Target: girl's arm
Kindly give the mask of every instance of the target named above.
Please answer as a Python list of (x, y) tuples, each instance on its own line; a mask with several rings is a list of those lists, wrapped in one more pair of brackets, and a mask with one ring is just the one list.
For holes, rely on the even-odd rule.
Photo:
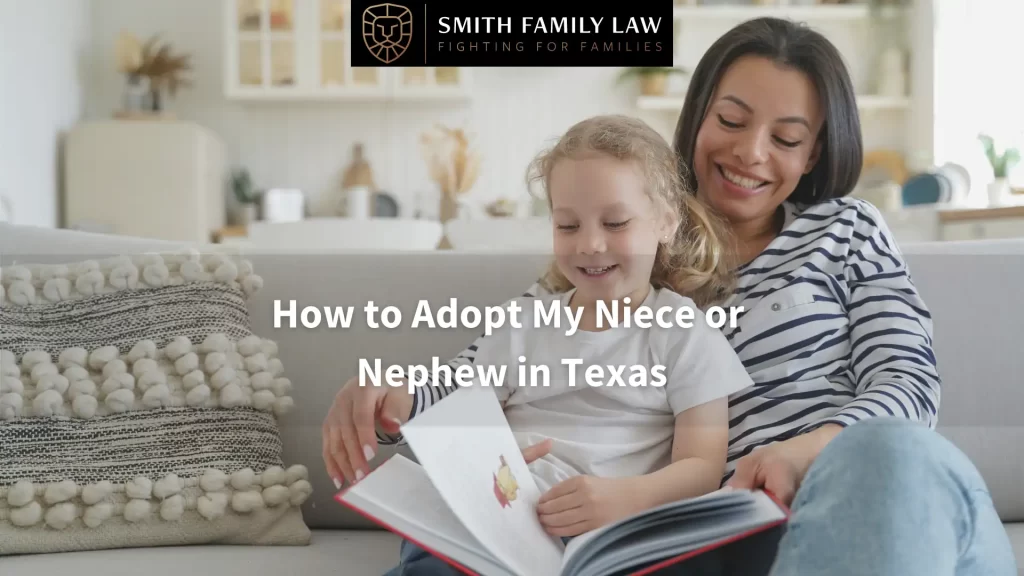
[(588, 475), (574, 476), (560, 482), (544, 493), (538, 501), (536, 511), (540, 522), (548, 534), (560, 537), (576, 536), (667, 503), (703, 495), (718, 490), (725, 469), (728, 434), (727, 398), (721, 397), (684, 410), (676, 416), (671, 464), (659, 470), (639, 476), (600, 477)]
[(703, 495), (719, 488), (725, 470), (728, 439), (728, 406), (726, 398), (719, 398), (688, 409), (676, 416), (672, 453), (672, 463), (661, 469), (643, 476), (635, 477), (635, 493), (643, 510), (674, 501)]
[(540, 497), (536, 510), (539, 521), (549, 534), (562, 537), (579, 535), (668, 502), (700, 496), (719, 489), (725, 466), (728, 435), (727, 402), (726, 398), (718, 398), (690, 408), (677, 415), (676, 420), (671, 464), (657, 471), (638, 476), (598, 477), (587, 475), (573, 476), (555, 485)]
[[(666, 369), (665, 393), (675, 418), (671, 463), (663, 468), (643, 475), (602, 478), (590, 476), (576, 476), (557, 484), (540, 497), (537, 509), (540, 521), (550, 535), (573, 536), (662, 504), (709, 493), (720, 487), (726, 467), (729, 430), (728, 415), (728, 396), (752, 385), (752, 380), (723, 334), (698, 320), (691, 328), (658, 329), (652, 335), (652, 351)], [(671, 305), (693, 304), (680, 299)]]
[[(701, 320), (705, 315), (696, 313), (697, 320), (690, 328), (678, 327), (659, 330), (652, 338), (652, 345), (666, 368), (665, 392), (675, 416), (675, 424), (671, 464), (662, 469), (637, 478), (637, 493), (645, 502), (645, 508), (684, 498), (698, 496), (720, 488), (726, 468), (729, 433), (728, 396), (753, 385), (753, 381), (725, 336)], [(693, 301), (667, 297), (671, 306), (693, 306)]]

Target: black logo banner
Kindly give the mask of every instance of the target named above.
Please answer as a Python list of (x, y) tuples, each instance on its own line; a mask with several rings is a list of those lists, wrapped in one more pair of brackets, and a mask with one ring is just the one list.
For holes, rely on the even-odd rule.
[(469, 3), (429, 0), (409, 1), (351, 0), (352, 63), (353, 67), (383, 67), (455, 66), (468, 67), (570, 67), (673, 66), (673, 0), (647, 0), (629, 3), (555, 2), (530, 0), (502, 3), (477, 2)]

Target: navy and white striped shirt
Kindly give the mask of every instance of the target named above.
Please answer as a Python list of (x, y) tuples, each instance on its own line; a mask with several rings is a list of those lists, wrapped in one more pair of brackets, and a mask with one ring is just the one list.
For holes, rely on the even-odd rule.
[[(732, 475), (737, 460), (759, 447), (789, 438), (828, 422), (846, 426), (873, 416), (899, 416), (935, 426), (940, 396), (940, 379), (932, 346), (932, 320), (927, 308), (919, 296), (906, 265), (878, 209), (861, 199), (843, 198), (808, 206), (783, 205), (787, 215), (782, 231), (757, 258), (738, 269), (738, 285), (725, 306), (743, 306), (735, 329), (727, 325), (722, 329), (756, 385), (730, 397), (730, 438), (726, 479)], [(458, 387), (444, 385), (417, 387), (412, 414), (417, 415)], [(450, 363), (452, 367), (473, 362), (476, 342)], [(525, 295), (536, 296), (544, 290), (535, 284)], [(399, 438), (378, 436), (382, 444), (394, 444)]]

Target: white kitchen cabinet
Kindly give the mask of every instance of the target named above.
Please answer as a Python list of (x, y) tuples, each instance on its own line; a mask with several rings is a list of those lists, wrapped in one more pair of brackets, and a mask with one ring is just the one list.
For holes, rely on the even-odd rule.
[(470, 96), (471, 74), (469, 69), (457, 67), (389, 68), (385, 67), (357, 68), (351, 65), (352, 41), (363, 42), (362, 38), (351, 38), (351, 18), (361, 16), (352, 14), (349, 0), (222, 0), (224, 4), (225, 77), (224, 88), (228, 99), (275, 101), (300, 100), (405, 100), (409, 101), (462, 100)]
[(898, 244), (902, 245), (914, 243), (938, 241), (942, 235), (939, 213), (933, 206), (915, 206), (913, 207), (905, 207), (897, 211), (881, 211), (883, 218), (893, 237)]

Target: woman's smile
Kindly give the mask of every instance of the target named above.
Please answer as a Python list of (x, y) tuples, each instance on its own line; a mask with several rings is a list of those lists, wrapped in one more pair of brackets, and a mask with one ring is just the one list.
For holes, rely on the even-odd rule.
[(751, 196), (758, 194), (767, 190), (770, 183), (769, 181), (752, 177), (734, 168), (724, 166), (723, 164), (715, 163), (717, 171), (722, 180), (719, 184), (725, 192), (741, 196)]

